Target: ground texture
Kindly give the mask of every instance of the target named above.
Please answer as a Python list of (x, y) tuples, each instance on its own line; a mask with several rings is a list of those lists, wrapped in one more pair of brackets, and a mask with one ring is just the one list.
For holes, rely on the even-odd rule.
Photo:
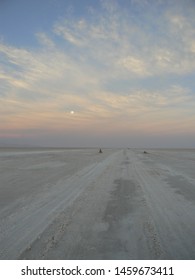
[(0, 149), (0, 259), (158, 259), (195, 259), (195, 150), (148, 150), (145, 154), (143, 150), (131, 149), (105, 149), (101, 155), (94, 149)]

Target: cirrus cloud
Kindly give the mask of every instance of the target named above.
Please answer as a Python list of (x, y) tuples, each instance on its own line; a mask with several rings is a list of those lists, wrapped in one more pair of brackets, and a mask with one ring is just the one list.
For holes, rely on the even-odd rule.
[[(87, 131), (94, 130), (94, 125), (100, 130), (108, 125), (113, 131), (127, 128), (143, 130), (147, 127), (154, 131), (165, 126), (180, 128), (181, 119), (193, 123), (195, 99), (194, 94), (194, 89), (180, 83), (180, 79), (189, 74), (193, 74), (195, 70), (195, 20), (186, 9), (178, 9), (177, 5), (166, 2), (163, 6), (163, 1), (158, 1), (151, 7), (151, 1), (131, 1), (132, 11), (121, 6), (120, 2), (103, 1), (101, 11), (88, 10), (88, 14), (83, 16), (69, 15), (69, 19), (57, 20), (49, 32), (40, 32), (35, 34), (40, 44), (37, 48), (18, 48), (7, 44), (1, 41), (0, 48), (1, 65), (0, 70), (1, 89), (0, 100), (0, 116), (3, 121), (1, 125), (1, 131), (23, 131), (36, 128), (50, 130), (77, 130), (80, 126)], [(150, 84), (150, 78), (163, 77), (164, 87), (152, 88), (152, 83), (148, 88), (138, 87), (140, 81), (147, 80)], [(119, 86), (117, 93), (113, 90), (107, 91), (108, 86), (118, 82)], [(123, 86), (123, 80), (129, 80), (128, 89)], [(172, 74), (175, 78), (173, 83), (169, 78)], [(158, 16), (155, 10), (160, 7)], [(72, 110), (76, 114), (68, 114)]]

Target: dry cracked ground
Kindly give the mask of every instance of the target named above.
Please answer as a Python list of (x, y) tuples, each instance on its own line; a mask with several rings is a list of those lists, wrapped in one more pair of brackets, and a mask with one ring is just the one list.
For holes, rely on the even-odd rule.
[(149, 150), (145, 154), (143, 150), (133, 149), (103, 149), (103, 153), (99, 154), (97, 149), (0, 149), (0, 259), (112, 259), (195, 259), (195, 150)]

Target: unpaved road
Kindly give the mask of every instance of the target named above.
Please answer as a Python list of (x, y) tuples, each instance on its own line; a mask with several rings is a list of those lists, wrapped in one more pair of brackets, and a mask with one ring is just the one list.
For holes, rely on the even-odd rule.
[(106, 150), (101, 155), (93, 150), (77, 150), (13, 153), (14, 152), (0, 153), (0, 166), (2, 174), (0, 180), (0, 216), (1, 220), (0, 229), (0, 259), (7, 259), (195, 259), (195, 174), (194, 170), (195, 156), (195, 151), (174, 151), (152, 150), (145, 154), (140, 150), (124, 149), (122, 150)]

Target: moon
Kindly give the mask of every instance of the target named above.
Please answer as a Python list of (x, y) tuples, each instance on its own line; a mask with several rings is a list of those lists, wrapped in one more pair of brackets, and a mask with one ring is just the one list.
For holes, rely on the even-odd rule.
[(73, 115), (75, 113), (72, 109), (72, 111), (70, 111), (70, 114)]

